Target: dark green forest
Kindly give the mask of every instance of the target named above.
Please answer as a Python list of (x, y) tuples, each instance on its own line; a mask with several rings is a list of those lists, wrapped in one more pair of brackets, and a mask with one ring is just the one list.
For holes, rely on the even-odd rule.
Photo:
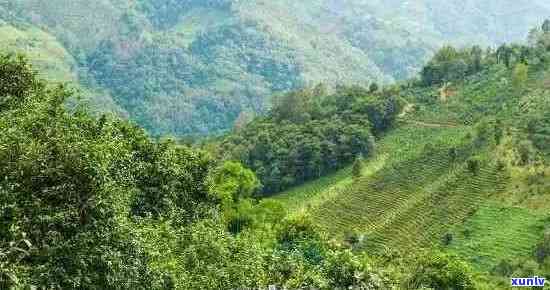
[(375, 151), (375, 136), (379, 136), (392, 126), (397, 115), (401, 110), (402, 105), (396, 94), (390, 90), (378, 92), (374, 84), (370, 90), (359, 87), (338, 87), (334, 93), (328, 94), (323, 86), (298, 91), (283, 95), (275, 99), (271, 113), (266, 117), (259, 118), (241, 128), (222, 142), (219, 154), (226, 158), (238, 160), (255, 172), (263, 185), (262, 192), (267, 194), (279, 192), (297, 184), (317, 178), (344, 167), (361, 155), (370, 157)]

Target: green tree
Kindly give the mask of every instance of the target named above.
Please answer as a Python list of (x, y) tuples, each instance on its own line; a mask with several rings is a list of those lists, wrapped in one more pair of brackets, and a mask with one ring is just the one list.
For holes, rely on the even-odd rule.
[(373, 133), (380, 134), (392, 127), (402, 105), (397, 96), (399, 92), (386, 90), (375, 95), (371, 94), (362, 87), (354, 87), (339, 87), (334, 94), (327, 95), (317, 88), (304, 95), (310, 95), (305, 107), (309, 118), (299, 120), (281, 119), (280, 107), (276, 107), (269, 115), (263, 118), (257, 118), (239, 131), (229, 135), (222, 141), (220, 155), (227, 159), (238, 160), (256, 173), (262, 184), (264, 194), (275, 193), (297, 184), (316, 178), (352, 163), (358, 154), (371, 155), (376, 150)]
[(37, 79), (37, 73), (32, 68), (24, 56), (20, 55), (16, 56), (12, 55), (0, 54), (0, 112), (18, 105), (29, 99), (36, 92), (44, 88), (44, 84)]
[(513, 56), (513, 52), (512, 48), (505, 44), (504, 44), (498, 48), (496, 52), (497, 62), (497, 63), (501, 63), (505, 64), (508, 69), (511, 65), (512, 57)]
[(546, 19), (546, 21), (545, 19), (542, 25), (542, 31), (545, 33), (550, 33), (550, 19)]
[[(193, 153), (170, 142), (157, 143), (149, 139), (144, 131), (123, 120), (106, 117), (97, 118), (91, 115), (81, 106), (66, 108), (66, 101), (73, 93), (61, 87), (51, 87), (36, 78), (28, 64), (23, 60), (1, 56), (5, 64), (0, 67), (0, 76), (6, 76), (2, 81), (0, 99), (9, 101), (9, 110), (0, 113), (0, 216), (0, 267), (4, 268), (6, 252), (11, 272), (6, 274), (23, 288), (32, 284), (39, 288), (80, 289), (152, 289), (167, 288), (162, 273), (151, 267), (149, 255), (138, 241), (137, 233), (129, 227), (133, 203), (143, 197), (144, 208), (151, 212), (165, 212), (163, 206), (168, 204), (174, 225), (182, 225), (214, 207), (209, 201), (207, 187), (208, 162), (198, 154)], [(14, 254), (3, 246), (12, 244), (25, 251)], [(14, 92), (13, 87), (22, 89)], [(5, 279), (3, 272), (0, 279)]]
[(211, 162), (207, 156), (201, 152), (195, 152), (184, 146), (176, 144), (173, 140), (169, 139), (158, 142), (152, 142), (144, 136), (141, 143), (134, 144), (140, 152), (134, 166), (138, 165), (139, 171), (135, 173), (137, 190), (136, 196), (132, 205), (132, 214), (143, 217), (150, 216), (157, 218), (177, 216), (179, 221), (186, 223), (192, 221), (193, 217), (197, 216), (202, 209), (202, 205), (211, 204), (215, 202), (209, 192), (210, 185), (207, 178), (210, 170)]
[(360, 153), (360, 155), (356, 157), (354, 162), (352, 166), (352, 174), (355, 180), (361, 177), (363, 168), (364, 166), (364, 159), (362, 155)]
[(261, 186), (261, 184), (257, 178), (253, 171), (242, 166), (241, 163), (233, 161), (226, 161), (220, 168), (215, 171), (213, 178), (215, 184), (214, 189), (215, 194), (225, 203), (238, 203), (240, 200), (251, 197)]
[(16, 228), (17, 232), (0, 236), (0, 244), (9, 243), (20, 234), (26, 234), (26, 238), (32, 246), (29, 257), (18, 260), (14, 268), (21, 267), (28, 269), (24, 276), (40, 287), (106, 289), (116, 285), (124, 285), (128, 289), (148, 289), (160, 283), (147, 263), (147, 256), (133, 245), (131, 235), (124, 231), (118, 222), (120, 216), (127, 216), (128, 212), (121, 209), (122, 200), (130, 200), (133, 189), (128, 189), (127, 182), (132, 179), (132, 173), (126, 170), (130, 167), (131, 153), (126, 142), (121, 142), (121, 134), (111, 124), (103, 124), (82, 112), (71, 114), (65, 111), (64, 102), (68, 93), (60, 88), (46, 94), (38, 94), (35, 99), (30, 95), (26, 106), (15, 108), (3, 116), (9, 123), (0, 121), (0, 182), (0, 205), (2, 217), (0, 232), (10, 233), (9, 229)]
[(470, 52), (466, 51), (460, 51), (451, 46), (445, 46), (440, 49), (422, 70), (421, 75), (423, 83), (428, 86), (458, 80), (463, 80), (468, 73), (468, 62), (471, 62), (470, 57)]
[(304, 90), (295, 91), (274, 97), (273, 105), (271, 111), (271, 115), (278, 121), (287, 120), (296, 123), (303, 123), (311, 118), (310, 111), (312, 102), (314, 97), (311, 90), (307, 89), (302, 89)]
[(527, 65), (523, 63), (517, 63), (515, 67), (512, 74), (512, 83), (514, 87), (515, 88), (519, 90), (525, 86), (528, 79), (528, 71), (529, 69)]
[(369, 91), (370, 93), (374, 93), (378, 91), (379, 87), (377, 83), (376, 82), (372, 82), (374, 83), (371, 83), (369, 87)]
[(476, 289), (476, 287), (472, 269), (457, 257), (439, 253), (435, 253), (418, 256), (415, 264), (412, 268), (412, 274), (405, 280), (403, 285), (405, 289), (420, 289), (427, 288), (439, 290), (449, 289), (460, 290), (471, 290)]

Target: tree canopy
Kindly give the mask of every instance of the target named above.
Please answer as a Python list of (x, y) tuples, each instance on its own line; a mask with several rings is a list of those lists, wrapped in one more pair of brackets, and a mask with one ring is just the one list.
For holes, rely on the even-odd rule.
[(257, 118), (246, 126), (230, 135), (222, 142), (220, 155), (224, 158), (238, 160), (254, 171), (263, 185), (263, 192), (267, 194), (277, 192), (311, 179), (319, 177), (351, 163), (358, 154), (368, 156), (374, 149), (373, 135), (379, 134), (392, 127), (394, 121), (401, 108), (401, 103), (392, 91), (374, 92), (358, 87), (341, 87), (333, 94), (329, 94), (320, 86), (283, 95), (277, 98), (268, 116)]

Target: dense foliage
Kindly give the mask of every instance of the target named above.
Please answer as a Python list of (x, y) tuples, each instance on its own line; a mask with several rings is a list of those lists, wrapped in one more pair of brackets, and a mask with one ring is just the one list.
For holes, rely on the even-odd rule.
[(422, 69), (422, 81), (427, 85), (440, 84), (452, 81), (456, 81), (463, 80), (466, 76), (474, 74), (478, 72), (482, 69), (482, 63), (484, 54), (480, 47), (475, 46), (468, 50), (457, 51), (454, 47), (446, 46), (439, 50), (426, 66)]
[[(137, 172), (132, 169), (140, 162), (133, 157), (131, 138), (126, 138), (124, 125), (104, 119), (97, 121), (79, 110), (72, 113), (65, 110), (63, 105), (69, 93), (62, 88), (51, 89), (36, 80), (35, 75), (27, 65), (12, 61), (10, 57), (2, 57), (2, 87), (13, 86), (5, 72), (9, 72), (12, 78), (20, 79), (16, 82), (17, 94), (9, 90), (2, 92), (1, 98), (11, 100), (16, 106), (2, 107), (0, 122), (0, 159), (2, 224), (0, 229), (3, 247), (22, 240), (29, 248), (24, 251), (27, 256), (8, 261), (8, 269), (14, 277), (21, 268), (23, 278), (42, 286), (66, 288), (77, 287), (94, 288), (107, 288), (114, 283), (139, 288), (151, 288), (157, 281), (148, 267), (146, 255), (132, 243), (131, 235), (119, 226), (120, 207), (133, 199), (133, 193), (139, 190), (133, 182)], [(9, 71), (3, 68), (16, 68)]]
[[(62, 88), (50, 88), (38, 79), (24, 59), (2, 56), (0, 74), (2, 83), (0, 121), (0, 176), (0, 208), (2, 217), (0, 227), (1, 264), (0, 281), (2, 288), (27, 285), (58, 288), (112, 289), (122, 287), (126, 289), (149, 289), (172, 288), (177, 281), (154, 267), (146, 246), (140, 243), (140, 233), (135, 230), (143, 220), (169, 220), (181, 241), (181, 251), (191, 251), (201, 255), (198, 260), (183, 262), (188, 271), (208, 271), (208, 267), (198, 267), (192, 263), (210, 263), (202, 250), (193, 248), (200, 246), (214, 254), (213, 248), (220, 247), (219, 251), (241, 251), (232, 243), (224, 244), (225, 238), (216, 223), (201, 222), (215, 207), (218, 196), (210, 193), (208, 179), (209, 161), (202, 155), (168, 141), (157, 143), (150, 141), (143, 131), (125, 122), (105, 117), (96, 120), (79, 107), (69, 112), (63, 105), (70, 92)], [(260, 272), (246, 271), (252, 280), (241, 280), (234, 276), (233, 284), (225, 284), (224, 279), (209, 273), (187, 273), (211, 278), (211, 280), (192, 279), (189, 288), (218, 288), (223, 285), (235, 288), (248, 284), (261, 285)], [(240, 184), (236, 192), (248, 190), (251, 173), (245, 173), (243, 182), (237, 174), (232, 175)], [(229, 165), (220, 170), (225, 183), (235, 166)], [(230, 263), (240, 262), (231, 256), (220, 255), (214, 258), (224, 257)], [(249, 253), (244, 263), (260, 253)], [(237, 264), (227, 269), (237, 272)], [(227, 191), (228, 186), (219, 186)]]
[(358, 87), (339, 88), (334, 94), (327, 94), (321, 85), (311, 89), (307, 89), (283, 95), (276, 99), (270, 114), (266, 117), (258, 118), (228, 137), (221, 146), (221, 153), (226, 158), (238, 160), (254, 171), (262, 183), (264, 193), (275, 193), (294, 185), (323, 175), (349, 164), (359, 155), (369, 156), (374, 149), (374, 134), (379, 135), (392, 126), (394, 120), (401, 109), (401, 104), (392, 91), (374, 92)]

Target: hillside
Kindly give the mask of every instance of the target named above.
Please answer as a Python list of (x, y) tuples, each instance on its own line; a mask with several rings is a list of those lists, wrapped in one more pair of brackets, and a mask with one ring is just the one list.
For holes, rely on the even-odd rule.
[[(77, 81), (100, 109), (118, 111), (134, 120), (154, 135), (172, 134), (178, 135), (226, 131), (239, 116), (265, 113), (273, 93), (283, 92), (322, 82), (326, 84), (363, 84), (373, 82), (388, 83), (414, 76), (437, 48), (446, 43), (461, 45), (475, 43), (487, 45), (524, 39), (529, 29), (550, 13), (550, 8), (546, 1), (443, 1), (427, 0), (405, 1), (314, 0), (300, 1), (234, 1), (228, 0), (206, 1), (127, 1), (113, 0), (89, 1), (79, 0), (67, 1), (10, 0), (0, 3), (1, 28), (7, 40), (12, 39), (19, 43), (36, 34), (43, 35), (32, 40), (44, 49), (38, 57), (29, 46), (19, 46), (54, 79)], [(43, 59), (58, 61), (49, 64), (43, 63)]]
[[(483, 70), (460, 77), (445, 76), (445, 72), (453, 74), (457, 71), (456, 63), (465, 55), (448, 48), (442, 49), (423, 70), (421, 80), (402, 85), (399, 95), (407, 103), (393, 128), (379, 137), (375, 152), (365, 161), (360, 177), (354, 176), (348, 168), (333, 174), (286, 191), (271, 198), (280, 201), (295, 214), (309, 213), (320, 226), (338, 240), (361, 242), (355, 246), (383, 255), (394, 250), (402, 254), (425, 249), (437, 249), (454, 254), (470, 262), (473, 267), (485, 275), (503, 277), (502, 285), (506, 285), (508, 276), (537, 274), (548, 275), (546, 252), (542, 248), (547, 239), (550, 203), (550, 146), (550, 97), (547, 92), (550, 75), (548, 60), (548, 39), (543, 36), (535, 47), (503, 46), (493, 55), (487, 55), (481, 59)], [(443, 77), (434, 78), (431, 68), (437, 68)], [(500, 53), (512, 50), (509, 61)]]

